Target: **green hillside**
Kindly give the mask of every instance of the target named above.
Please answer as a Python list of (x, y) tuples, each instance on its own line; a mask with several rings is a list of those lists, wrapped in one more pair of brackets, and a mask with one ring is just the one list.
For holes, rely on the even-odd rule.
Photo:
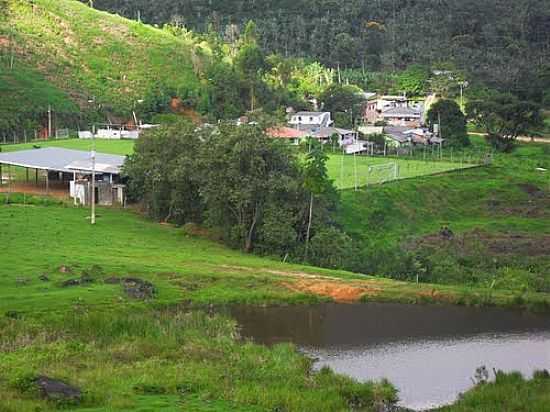
[[(52, 200), (11, 195), (8, 201), (4, 194), (0, 199), (1, 242), (9, 249), (0, 268), (0, 411), (57, 411), (64, 405), (41, 399), (33, 390), (32, 377), (45, 375), (63, 380), (83, 389), (81, 404), (64, 406), (70, 410), (95, 411), (165, 410), (170, 411), (334, 411), (355, 410), (374, 411), (378, 402), (394, 400), (394, 390), (387, 384), (359, 383), (325, 370), (314, 373), (311, 365), (291, 344), (268, 348), (240, 341), (235, 321), (212, 310), (215, 306), (233, 303), (306, 303), (332, 298), (416, 302), (438, 301), (471, 304), (516, 305), (516, 292), (407, 283), (285, 263), (238, 252), (193, 234), (193, 228), (177, 228), (148, 221), (129, 210), (99, 209), (97, 226), (89, 225), (87, 209), (69, 207)], [(124, 282), (129, 278), (149, 282), (155, 287), (149, 298), (142, 300), (133, 295)], [(547, 308), (548, 294), (524, 294), (527, 299)]]
[[(0, 21), (0, 88), (2, 95), (0, 110), (3, 114), (4, 122), (12, 125), (25, 111), (25, 119), (39, 121), (43, 118), (49, 103), (58, 115), (58, 119), (77, 112), (79, 107), (91, 115), (100, 108), (114, 117), (128, 119), (133, 109), (140, 113), (146, 113), (168, 102), (169, 97), (178, 96), (194, 105), (199, 103), (202, 87), (195, 73), (193, 63), (198, 66), (201, 60), (192, 54), (193, 44), (166, 31), (92, 9), (76, 1), (68, 0), (39, 0), (32, 2), (20, 0), (8, 0), (7, 19)], [(74, 123), (79, 117), (68, 118), (69, 126), (75, 127)]]
[[(490, 166), (446, 173), (438, 176), (424, 176), (394, 184), (374, 186), (360, 192), (344, 191), (338, 219), (347, 232), (356, 240), (362, 253), (354, 270), (364, 273), (375, 273), (401, 279), (415, 280), (417, 275), (426, 282), (458, 284), (479, 284), (504, 289), (550, 291), (549, 269), (550, 234), (550, 176), (542, 169), (550, 169), (550, 147), (546, 144), (524, 144), (511, 154), (497, 154)], [(485, 143), (480, 138), (472, 138), (477, 147)], [(442, 233), (445, 227), (449, 228), (450, 234)]]

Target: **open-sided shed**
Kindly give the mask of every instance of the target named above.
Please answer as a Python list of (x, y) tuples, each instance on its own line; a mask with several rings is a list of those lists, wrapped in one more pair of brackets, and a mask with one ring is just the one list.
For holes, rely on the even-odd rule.
[[(92, 171), (95, 170), (97, 185), (98, 203), (109, 204), (117, 202), (123, 195), (117, 192), (122, 190), (121, 186), (115, 184), (118, 180), (125, 160), (124, 156), (113, 155), (100, 153), (95, 153), (95, 168), (90, 152), (61, 148), (48, 147), (43, 148), (0, 153), (0, 177), (2, 177), (2, 166), (26, 168), (28, 181), (28, 169), (34, 169), (36, 183), (38, 183), (38, 171), (44, 171), (46, 179), (46, 193), (48, 193), (51, 179), (58, 182), (66, 182), (71, 196), (84, 204), (89, 203), (89, 185)], [(12, 178), (10, 173), (8, 180)], [(0, 183), (4, 180), (0, 179)]]

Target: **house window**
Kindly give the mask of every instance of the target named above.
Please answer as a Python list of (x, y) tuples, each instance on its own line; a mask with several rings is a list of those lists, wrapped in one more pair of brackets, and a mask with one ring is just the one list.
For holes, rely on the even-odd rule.
[(302, 117), (300, 117), (302, 116), (298, 117), (298, 121), (302, 122), (300, 121), (302, 121)]
[(313, 117), (311, 117), (309, 119), (311, 123), (313, 121)]
[(405, 118), (405, 121), (411, 121), (411, 118)]

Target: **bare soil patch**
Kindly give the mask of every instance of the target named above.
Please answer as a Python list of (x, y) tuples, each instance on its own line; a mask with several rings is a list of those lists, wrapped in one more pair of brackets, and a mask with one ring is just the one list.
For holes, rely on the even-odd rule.
[(293, 282), (286, 282), (282, 284), (291, 290), (298, 292), (303, 292), (325, 297), (331, 298), (333, 301), (341, 303), (350, 303), (360, 301), (365, 295), (373, 296), (382, 292), (382, 289), (377, 287), (371, 287), (358, 283), (359, 282), (349, 283), (326, 280), (308, 280), (304, 279)]

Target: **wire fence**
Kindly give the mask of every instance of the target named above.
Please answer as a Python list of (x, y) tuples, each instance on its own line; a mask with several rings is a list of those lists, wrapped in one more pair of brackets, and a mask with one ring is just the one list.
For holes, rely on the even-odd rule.
[(329, 157), (328, 165), (329, 175), (333, 178), (338, 189), (358, 188), (373, 185), (377, 185), (399, 180), (451, 172), (463, 172), (471, 168), (490, 165), (493, 159), (492, 151), (469, 149), (462, 151), (452, 151), (431, 152), (402, 155), (404, 154), (369, 155), (354, 155), (334, 154)]
[(52, 130), (52, 136), (48, 137), (42, 136), (39, 134), (37, 130), (25, 131), (21, 134), (14, 134), (16, 133), (8, 134), (0, 134), (0, 146), (4, 145), (8, 145), (26, 143), (31, 143), (34, 141), (52, 140), (61, 139), (66, 139), (76, 137), (78, 137), (78, 131), (66, 128), (58, 129)]

